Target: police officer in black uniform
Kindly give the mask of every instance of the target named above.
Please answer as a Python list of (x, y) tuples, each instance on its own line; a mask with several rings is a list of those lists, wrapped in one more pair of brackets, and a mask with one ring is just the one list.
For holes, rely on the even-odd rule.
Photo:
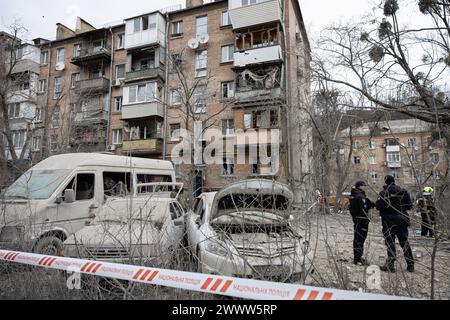
[(407, 265), (407, 271), (414, 272), (414, 260), (412, 250), (409, 244), (408, 237), (408, 228), (410, 225), (410, 219), (407, 211), (413, 209), (413, 205), (408, 191), (396, 185), (394, 176), (389, 175), (385, 177), (385, 185), (380, 193), (380, 197), (376, 203), (376, 207), (380, 212), (382, 219), (383, 233), (387, 249), (388, 258), (384, 266), (381, 267), (381, 271), (395, 273), (396, 250), (395, 239), (397, 238), (403, 250)]
[(366, 193), (367, 184), (362, 181), (358, 181), (352, 189), (350, 197), (350, 213), (353, 219), (354, 225), (354, 240), (353, 244), (354, 252), (354, 264), (363, 266), (367, 266), (370, 264), (363, 258), (364, 252), (364, 244), (367, 238), (370, 220), (368, 213), (370, 209), (375, 207), (374, 203), (367, 198)]

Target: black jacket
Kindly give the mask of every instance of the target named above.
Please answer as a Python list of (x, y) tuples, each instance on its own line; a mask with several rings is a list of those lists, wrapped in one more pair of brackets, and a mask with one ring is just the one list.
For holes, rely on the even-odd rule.
[(350, 203), (350, 213), (354, 220), (365, 220), (370, 221), (368, 214), (369, 210), (375, 207), (374, 203), (368, 199), (364, 191), (354, 187), (351, 192), (350, 199), (349, 197)]
[(384, 186), (382, 191), (380, 192), (380, 196), (376, 203), (376, 207), (379, 211), (381, 216), (408, 214), (406, 212), (414, 207), (409, 193), (408, 191), (396, 185), (391, 185), (389, 186)]

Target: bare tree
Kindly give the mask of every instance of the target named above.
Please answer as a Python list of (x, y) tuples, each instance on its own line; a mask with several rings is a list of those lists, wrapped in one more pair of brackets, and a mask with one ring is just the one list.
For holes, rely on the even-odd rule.
[(22, 36), (27, 30), (17, 21), (16, 21), (8, 27), (9, 33), (3, 33), (0, 42), (0, 128), (1, 132), (0, 143), (0, 167), (3, 176), (8, 176), (6, 169), (8, 164), (20, 173), (28, 167), (28, 160), (30, 155), (32, 138), (35, 130), (33, 123), (35, 115), (27, 114), (26, 128), (23, 135), (18, 139), (22, 143), (22, 148), (19, 154), (15, 141), (11, 119), (18, 116), (17, 114), (11, 114), (11, 112), (17, 113), (20, 110), (20, 116), (24, 111), (12, 106), (14, 101), (27, 101), (31, 104), (36, 104), (35, 97), (37, 84), (32, 76), (33, 71), (27, 69), (27, 63), (24, 59), (29, 58), (24, 55)]
[[(188, 194), (188, 205), (192, 207), (194, 196), (198, 190), (194, 190), (194, 182), (196, 178), (201, 171), (199, 167), (200, 156), (193, 146), (197, 145), (197, 150), (203, 152), (203, 147), (201, 143), (206, 130), (219, 125), (220, 117), (230, 106), (234, 104), (232, 100), (224, 102), (218, 109), (213, 112), (206, 112), (207, 103), (217, 98), (217, 94), (213, 88), (214, 74), (210, 69), (206, 72), (208, 75), (204, 77), (193, 77), (187, 73), (186, 62), (186, 54), (183, 50), (179, 52), (172, 52), (169, 56), (171, 71), (178, 84), (177, 92), (182, 105), (177, 109), (177, 117), (184, 123), (184, 128), (190, 136), (189, 139), (192, 146), (192, 150), (183, 150), (183, 152), (189, 152), (190, 163), (187, 167), (187, 175), (185, 175), (186, 187)], [(197, 123), (202, 123), (201, 130), (195, 127)]]

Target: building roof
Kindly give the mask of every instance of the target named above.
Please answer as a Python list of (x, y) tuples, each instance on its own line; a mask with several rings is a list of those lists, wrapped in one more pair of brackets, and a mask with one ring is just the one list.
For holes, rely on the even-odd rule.
[(229, 0), (217, 0), (215, 1), (214, 1), (200, 5), (189, 7), (174, 11), (168, 12), (169, 16), (194, 10), (201, 8), (207, 7), (220, 3), (226, 2)]

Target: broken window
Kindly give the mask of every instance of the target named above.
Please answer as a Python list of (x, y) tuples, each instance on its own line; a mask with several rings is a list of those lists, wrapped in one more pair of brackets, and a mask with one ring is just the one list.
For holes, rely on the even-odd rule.
[(69, 189), (70, 190), (75, 190), (76, 196), (76, 201), (90, 200), (94, 198), (95, 190), (95, 174), (79, 174), (73, 178), (71, 182), (67, 185), (64, 191)]
[[(168, 183), (172, 182), (172, 176), (162, 175), (142, 174), (138, 174), (137, 177), (137, 184), (158, 183)], [(155, 187), (153, 186), (149, 186), (145, 187), (138, 187), (138, 189), (137, 193), (140, 194), (144, 194), (151, 193), (155, 191)], [(165, 188), (172, 192), (172, 187)]]
[(222, 175), (225, 176), (230, 176), (234, 175), (234, 170), (235, 168), (234, 163), (234, 159), (230, 158), (226, 158), (224, 159), (223, 160)]
[(265, 47), (279, 44), (279, 31), (277, 27), (273, 27), (275, 28), (264, 29), (238, 34), (236, 36), (236, 47), (237, 51), (245, 51), (251, 49)]
[(222, 98), (233, 98), (235, 95), (235, 86), (234, 81), (231, 81), (227, 82), (223, 82), (222, 85)]
[(129, 195), (132, 186), (131, 183), (131, 174), (124, 172), (104, 172), (103, 177), (104, 195), (108, 197), (112, 197), (125, 196)]

